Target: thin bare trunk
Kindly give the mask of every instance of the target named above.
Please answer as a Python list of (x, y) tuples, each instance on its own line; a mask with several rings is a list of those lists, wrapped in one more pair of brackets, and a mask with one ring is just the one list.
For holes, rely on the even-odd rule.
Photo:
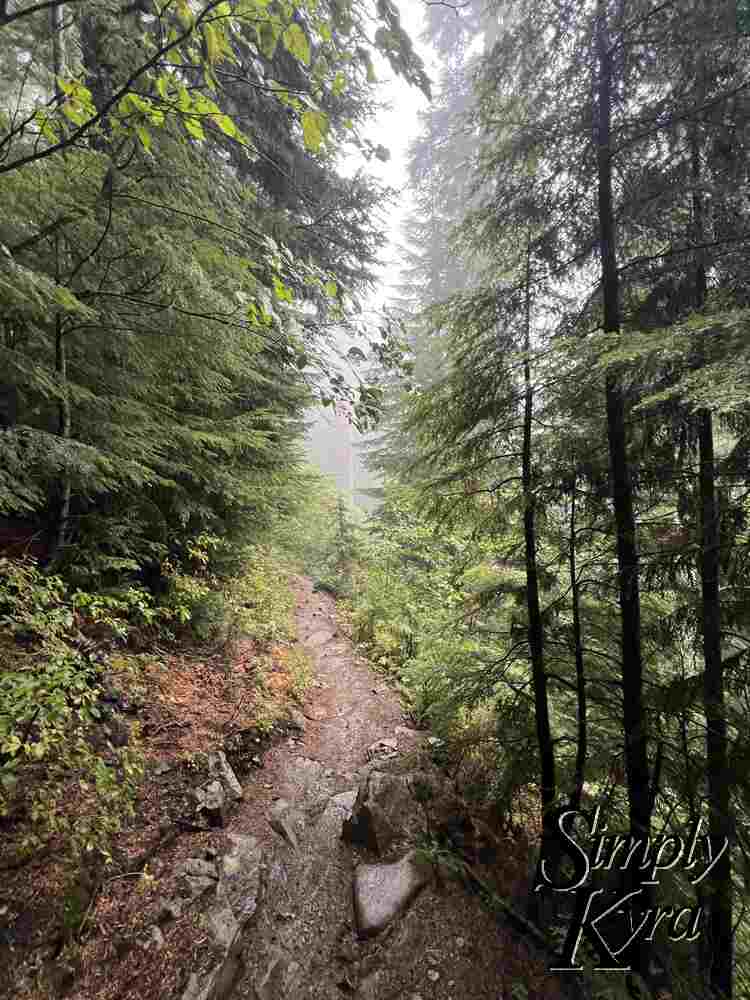
[(571, 496), (571, 502), (569, 534), (569, 563), (573, 624), (573, 637), (576, 672), (577, 716), (577, 747), (574, 778), (574, 786), (570, 796), (570, 808), (576, 810), (580, 809), (585, 774), (585, 764), (588, 746), (586, 684), (580, 616), (580, 595), (577, 575), (575, 534), (576, 530), (576, 489), (577, 481), (574, 475)]
[[(56, 370), (60, 386), (61, 395), (58, 407), (58, 435), (66, 441), (70, 439), (71, 429), (71, 413), (69, 393), (67, 381), (67, 362), (65, 337), (60, 314), (55, 316), (55, 340)], [(58, 561), (67, 542), (71, 495), (71, 478), (67, 467), (62, 474), (60, 486), (60, 504), (58, 514), (57, 529), (52, 552), (52, 562)]]
[[(522, 460), (522, 477), (524, 500), (524, 530), (528, 634), (531, 662), (537, 737), (540, 759), (542, 834), (540, 858), (545, 860), (548, 870), (553, 874), (557, 867), (557, 833), (553, 813), (556, 795), (556, 769), (549, 713), (547, 676), (544, 661), (544, 638), (539, 593), (535, 521), (536, 505), (532, 477), (532, 429), (534, 396), (531, 378), (530, 354), (531, 346), (531, 294), (530, 253), (527, 249), (526, 262), (525, 313), (524, 324), (524, 375), (525, 397)], [(530, 911), (539, 920), (539, 894), (531, 894)]]
[[(55, 368), (59, 384), (60, 396), (58, 407), (58, 435), (66, 441), (70, 438), (71, 426), (71, 414), (67, 378), (67, 361), (64, 329), (61, 315), (58, 311), (55, 316)], [(56, 530), (51, 551), (51, 560), (53, 564), (58, 561), (64, 549), (67, 539), (70, 512), (71, 482), (69, 471), (64, 467), (60, 481), (60, 494)], [(62, 98), (59, 82), (64, 73), (63, 50), (63, 5), (57, 4), (50, 9), (50, 23), (55, 96), (57, 102)], [(59, 285), (61, 278), (61, 258), (60, 235), (55, 233), (55, 280)]]
[[(622, 658), (623, 720), (631, 836), (639, 840), (650, 836), (652, 799), (648, 760), (648, 736), (643, 690), (639, 580), (639, 559), (634, 511), (634, 497), (627, 445), (624, 393), (617, 374), (611, 370), (606, 379), (606, 407), (612, 495), (616, 527)], [(604, 331), (610, 333), (620, 333), (619, 276), (616, 259), (616, 230), (613, 200), (611, 114), (614, 85), (614, 58), (608, 35), (606, 0), (600, 0), (597, 21), (598, 80), (597, 85), (597, 148), (598, 198)], [(642, 940), (635, 946), (631, 964), (644, 978), (648, 979), (651, 949), (648, 941)], [(639, 890), (638, 872), (626, 871), (624, 885), (629, 890)], [(644, 886), (640, 901), (645, 910), (650, 904), (649, 889)]]
[[(734, 954), (732, 909), (733, 904), (731, 850), (721, 850), (726, 841), (732, 844), (734, 831), (731, 805), (724, 675), (721, 646), (720, 563), (720, 533), (714, 449), (713, 417), (709, 409), (699, 412), (699, 451), (701, 514), (701, 553), (702, 629), (704, 664), (704, 708), (706, 719), (706, 774), (709, 810), (709, 832), (712, 856), (719, 858), (709, 877), (705, 899), (707, 913), (704, 945), (708, 958), (707, 980), (713, 996), (727, 1000), (732, 997)], [(694, 243), (701, 246), (704, 239), (704, 220), (700, 138), (697, 125), (692, 134), (691, 160), (693, 187), (692, 199)], [(693, 288), (695, 307), (703, 308), (707, 291), (705, 255), (700, 250), (696, 254)]]
[(704, 674), (704, 704), (706, 719), (706, 771), (709, 807), (709, 833), (713, 857), (718, 859), (710, 875), (707, 896), (708, 907), (706, 934), (710, 960), (709, 979), (712, 995), (727, 1000), (733, 995), (733, 974), (732, 876), (730, 850), (722, 849), (726, 839), (731, 844), (733, 839), (724, 680), (721, 646), (721, 623), (719, 585), (719, 512), (716, 494), (712, 414), (704, 410), (700, 416), (699, 438), (700, 452), (700, 488), (702, 516), (701, 582), (702, 594), (702, 624), (705, 667)]

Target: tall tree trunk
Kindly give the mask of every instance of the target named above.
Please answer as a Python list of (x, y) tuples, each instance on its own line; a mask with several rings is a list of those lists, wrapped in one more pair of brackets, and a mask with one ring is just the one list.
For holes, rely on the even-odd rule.
[[(709, 809), (709, 832), (713, 857), (719, 856), (726, 839), (732, 844), (733, 834), (730, 794), (731, 772), (728, 763), (728, 747), (723, 667), (721, 649), (719, 574), (719, 513), (716, 492), (712, 414), (705, 409), (699, 416), (700, 486), (702, 522), (701, 573), (704, 666), (704, 704), (706, 719), (706, 769)], [(732, 880), (730, 851), (725, 849), (709, 876), (707, 899), (708, 907), (706, 933), (710, 965), (708, 976), (712, 994), (724, 1000), (731, 998), (733, 987)]]
[(57, 104), (62, 96), (59, 86), (59, 79), (63, 74), (64, 65), (63, 54), (63, 28), (64, 10), (62, 4), (56, 4), (50, 8), (50, 25), (54, 81), (55, 99)]
[[(732, 997), (734, 953), (732, 926), (732, 871), (730, 850), (721, 851), (726, 839), (732, 844), (734, 834), (731, 807), (724, 677), (721, 647), (720, 564), (720, 535), (714, 450), (713, 418), (710, 409), (699, 412), (699, 481), (701, 505), (701, 555), (702, 629), (704, 664), (704, 708), (706, 719), (706, 775), (709, 809), (709, 834), (713, 857), (721, 856), (709, 876), (705, 900), (707, 912), (704, 942), (708, 958), (707, 979), (713, 996), (728, 1000)], [(691, 159), (693, 187), (692, 201), (694, 241), (698, 247), (704, 242), (704, 232), (700, 138), (696, 126), (692, 135)], [(696, 254), (693, 288), (695, 307), (703, 308), (707, 290), (705, 255), (700, 249)]]
[[(96, 12), (92, 13), (82, 13), (79, 19), (79, 26), (82, 62), (86, 73), (86, 84), (90, 89), (94, 106), (100, 112), (111, 98), (113, 91), (111, 69), (106, 60), (106, 38), (101, 28), (101, 22)], [(92, 148), (106, 151), (110, 129), (109, 116), (105, 116), (101, 122), (101, 132), (95, 131), (91, 133), (89, 140)]]
[[(544, 860), (550, 874), (557, 870), (557, 833), (553, 812), (556, 796), (556, 769), (549, 713), (547, 682), (544, 660), (544, 638), (540, 605), (537, 560), (535, 515), (536, 505), (532, 479), (532, 442), (533, 392), (530, 363), (531, 337), (530, 331), (531, 321), (530, 250), (526, 251), (526, 272), (524, 334), (524, 379), (525, 395), (522, 458), (522, 476), (524, 503), (524, 529), (528, 635), (530, 651), (537, 737), (540, 759), (542, 838), (539, 864)], [(539, 894), (532, 891), (529, 911), (539, 920)]]
[[(67, 362), (65, 337), (59, 312), (55, 318), (55, 340), (56, 370), (60, 385), (61, 396), (58, 406), (58, 435), (66, 441), (70, 439), (71, 429), (71, 413), (69, 391), (67, 381)], [(68, 528), (70, 516), (71, 486), (70, 471), (66, 468), (62, 474), (60, 504), (58, 514), (57, 529), (51, 556), (52, 563), (57, 562), (63, 553), (68, 537)]]
[[(650, 836), (652, 802), (648, 758), (648, 737), (646, 715), (644, 711), (639, 582), (639, 562), (634, 511), (634, 496), (627, 447), (624, 393), (615, 372), (609, 372), (606, 379), (606, 403), (611, 482), (617, 539), (618, 578), (622, 633), (621, 639), (622, 659), (623, 719), (628, 792), (630, 833), (636, 840)], [(611, 136), (611, 114), (613, 90), (613, 53), (609, 41), (606, 0), (600, 0), (597, 15), (597, 152), (598, 198), (604, 331), (618, 334), (621, 328), (619, 299), (620, 285), (616, 259), (616, 231), (613, 198)], [(641, 940), (635, 946), (631, 964), (644, 978), (648, 978), (651, 949), (648, 942)], [(630, 891), (639, 889), (638, 871), (625, 872), (624, 887)], [(650, 904), (650, 891), (645, 886), (640, 900), (645, 908)]]
[[(71, 425), (71, 414), (69, 392), (67, 381), (67, 362), (65, 338), (62, 317), (58, 311), (55, 316), (55, 368), (60, 387), (60, 397), (58, 405), (58, 435), (66, 441), (70, 439)], [(57, 515), (57, 524), (50, 555), (51, 564), (56, 563), (61, 556), (67, 541), (70, 512), (71, 488), (71, 479), (69, 470), (65, 468), (61, 476), (59, 505)], [(50, 26), (52, 37), (53, 72), (55, 81), (55, 99), (59, 102), (62, 97), (58, 81), (64, 75), (63, 46), (63, 5), (57, 4), (50, 9)], [(61, 280), (61, 259), (60, 234), (55, 233), (55, 280), (59, 284)]]
[(577, 576), (575, 535), (576, 531), (576, 492), (577, 480), (574, 473), (571, 495), (571, 503), (569, 533), (569, 567), (572, 607), (574, 652), (576, 671), (577, 717), (577, 747), (574, 777), (574, 785), (569, 800), (570, 808), (577, 811), (580, 809), (585, 773), (585, 764), (588, 745), (586, 684), (580, 616), (580, 594)]

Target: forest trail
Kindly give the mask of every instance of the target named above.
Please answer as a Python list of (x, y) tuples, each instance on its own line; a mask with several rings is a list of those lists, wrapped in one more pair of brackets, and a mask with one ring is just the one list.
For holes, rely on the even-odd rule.
[[(123, 875), (108, 881), (91, 916), (96, 928), (75, 967), (64, 957), (54, 968), (63, 987), (52, 994), (75, 1000), (390, 1000), (553, 1000), (560, 994), (545, 968), (463, 883), (455, 855), (413, 852), (442, 829), (476, 830), (470, 809), (432, 758), (429, 734), (410, 726), (396, 691), (351, 644), (331, 596), (315, 592), (309, 578), (294, 578), (296, 643), (312, 660), (312, 681), (301, 706), (263, 747), (251, 742), (252, 765), (211, 784), (233, 798), (219, 824), (190, 826), (157, 850), (147, 876), (134, 887), (125, 883), (143, 868), (130, 860)], [(148, 804), (165, 806), (170, 794), (195, 816), (195, 799), (185, 784), (184, 749), (173, 737), (168, 761), (151, 762)], [(523, 843), (495, 840), (494, 859), (480, 873), (505, 896), (529, 864)], [(30, 989), (6, 994), (36, 1000), (41, 995), (29, 979)], [(205, 685), (201, 688), (206, 716), (215, 714)], [(191, 719), (201, 714), (200, 698), (190, 695)], [(202, 733), (204, 751), (216, 749), (207, 728)], [(288, 680), (282, 658), (275, 664), (280, 680)], [(205, 774), (197, 780), (206, 802)]]
[(265, 816), (279, 798), (296, 803), (311, 800), (356, 787), (358, 769), (367, 762), (367, 749), (383, 737), (398, 740), (399, 750), (414, 750), (423, 735), (408, 728), (398, 696), (364, 659), (356, 654), (350, 641), (340, 629), (334, 600), (329, 594), (313, 592), (313, 582), (303, 576), (294, 579), (296, 629), (299, 642), (312, 659), (314, 678), (302, 709), (306, 731), (269, 750), (264, 759), (264, 768), (256, 773), (245, 786), (247, 803), (233, 821), (233, 826), (266, 842), (269, 838), (269, 828)]
[[(314, 660), (314, 680), (304, 705), (305, 732), (268, 751), (264, 766), (245, 787), (245, 801), (232, 822), (232, 831), (257, 837), (267, 860), (256, 918), (244, 933), (241, 975), (230, 995), (247, 1000), (341, 1000), (349, 995), (364, 1000), (465, 1000), (499, 1000), (518, 996), (519, 975), (527, 982), (533, 979), (526, 954), (474, 897), (455, 881), (432, 878), (406, 909), (378, 934), (363, 941), (358, 932), (353, 903), (353, 883), (358, 864), (386, 861), (341, 840), (342, 824), (351, 812), (359, 785), (373, 771), (400, 769), (403, 774), (428, 765), (421, 746), (427, 735), (409, 727), (397, 695), (355, 650), (339, 626), (334, 599), (314, 592), (309, 579), (296, 580), (298, 639)], [(386, 860), (405, 856), (410, 845), (398, 843)], [(275, 814), (284, 818), (274, 832), (268, 819)]]

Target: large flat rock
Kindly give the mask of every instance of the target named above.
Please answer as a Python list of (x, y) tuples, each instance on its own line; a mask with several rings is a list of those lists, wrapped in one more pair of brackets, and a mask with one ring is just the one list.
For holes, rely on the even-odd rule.
[(370, 937), (380, 932), (406, 909), (419, 892), (433, 878), (431, 865), (418, 863), (413, 851), (399, 861), (391, 864), (363, 864), (358, 866), (354, 875), (354, 906), (358, 932), (361, 937)]
[(403, 836), (408, 823), (414, 820), (419, 808), (413, 797), (407, 778), (372, 770), (361, 782), (351, 816), (344, 822), (343, 833), (344, 839), (351, 843), (360, 845), (375, 853), (383, 855), (395, 840)]

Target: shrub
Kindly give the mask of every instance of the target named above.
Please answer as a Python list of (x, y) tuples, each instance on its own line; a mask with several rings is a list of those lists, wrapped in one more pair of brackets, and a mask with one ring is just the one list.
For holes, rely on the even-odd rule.
[(227, 584), (224, 592), (233, 633), (245, 635), (266, 647), (275, 642), (292, 639), (295, 633), (293, 620), (294, 596), (284, 577), (285, 571), (283, 558), (274, 550), (262, 547), (248, 547), (245, 551), (245, 566), (243, 572)]
[(4, 669), (0, 677), (0, 816), (15, 814), (27, 818), (18, 845), (24, 854), (33, 853), (58, 834), (70, 854), (98, 849), (106, 855), (110, 838), (118, 830), (124, 817), (130, 814), (141, 764), (135, 740), (126, 748), (107, 747), (106, 760), (93, 748), (89, 733), (98, 718), (100, 659), (96, 642), (88, 640), (81, 628), (91, 626), (114, 643), (126, 638), (129, 626), (124, 616), (135, 606), (141, 605), (144, 615), (150, 610), (136, 591), (128, 600), (76, 592), (69, 594), (59, 576), (44, 575), (32, 560), (0, 559), (0, 640)]

